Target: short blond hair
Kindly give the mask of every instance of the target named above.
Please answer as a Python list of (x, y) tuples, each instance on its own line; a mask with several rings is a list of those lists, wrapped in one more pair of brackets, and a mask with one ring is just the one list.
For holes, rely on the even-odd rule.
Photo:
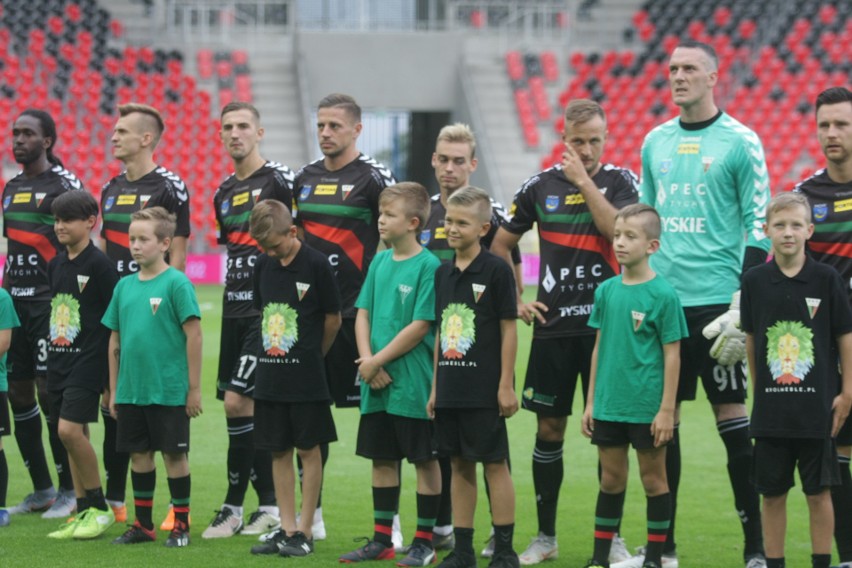
[(492, 208), (490, 196), (485, 190), (474, 186), (466, 186), (453, 193), (448, 199), (448, 206), (464, 207), (473, 209), (479, 221), (486, 224), (492, 220)]
[(567, 104), (564, 113), (564, 123), (580, 124), (586, 122), (597, 116), (601, 117), (606, 123), (606, 115), (600, 104), (590, 99), (574, 99)]
[(134, 113), (138, 113), (146, 116), (154, 122), (156, 126), (154, 134), (154, 147), (158, 143), (165, 129), (165, 125), (162, 117), (158, 110), (151, 106), (140, 103), (126, 103), (118, 106), (119, 116), (124, 117)]
[(428, 191), (420, 184), (416, 182), (400, 182), (386, 188), (380, 193), (379, 204), (381, 206), (389, 201), (396, 200), (401, 200), (407, 218), (417, 218), (419, 223), (418, 227), (422, 229), (425, 225), (431, 209)]
[(293, 224), (292, 214), (285, 204), (279, 201), (270, 199), (259, 202), (253, 208), (250, 217), (250, 234), (253, 239), (259, 243), (265, 242), (275, 235), (284, 235), (289, 231)]
[(476, 141), (474, 134), (469, 125), (458, 122), (453, 124), (444, 126), (439, 132), (436, 143), (444, 142), (451, 143), (467, 143), (470, 147), (470, 158), (475, 157)]
[(797, 206), (801, 206), (804, 210), (806, 219), (809, 225), (812, 221), (812, 216), (810, 204), (805, 196), (800, 193), (787, 191), (779, 193), (770, 199), (766, 211), (766, 221), (768, 224), (772, 215), (781, 211), (787, 209)]
[(134, 212), (131, 216), (131, 222), (142, 221), (152, 222), (154, 225), (154, 233), (158, 240), (162, 241), (173, 238), (176, 230), (176, 215), (167, 211), (164, 207), (156, 206), (155, 207), (147, 208)]

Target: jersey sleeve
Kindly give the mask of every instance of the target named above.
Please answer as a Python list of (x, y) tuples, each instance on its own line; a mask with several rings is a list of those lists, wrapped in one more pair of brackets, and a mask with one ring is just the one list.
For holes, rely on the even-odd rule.
[(427, 254), (431, 257), (427, 263), (424, 263), (424, 267), (419, 276), (416, 294), (416, 301), (412, 317), (413, 320), (434, 321), (435, 313), (435, 272), (440, 265), (440, 261), (430, 253), (424, 249), (423, 254)]
[(594, 297), (594, 301), (591, 313), (587, 323), (588, 326), (595, 329), (600, 329), (606, 304), (604, 290), (609, 286), (605, 283), (595, 289)]
[(494, 295), (495, 309), (498, 316), (501, 320), (512, 319), (517, 319), (517, 290), (513, 273), (511, 268), (504, 262), (500, 262), (499, 269), (495, 271), (494, 282)]
[(21, 326), (20, 322), (14, 307), (12, 299), (8, 292), (6, 290), (0, 289), (0, 329), (9, 329)]
[(684, 313), (679, 299), (673, 288), (669, 288), (667, 294), (661, 299), (660, 312), (660, 327), (658, 333), (658, 337), (663, 345), (679, 341), (685, 338), (689, 335)]
[(265, 270), (265, 266), (268, 258), (264, 253), (258, 256), (254, 272), (252, 276), (252, 285), (253, 291), (252, 300), (253, 306), (256, 311), (261, 312), (263, 308), (260, 287), (260, 282)]
[(177, 283), (172, 292), (174, 295), (173, 300), (177, 316), (181, 325), (193, 317), (201, 319), (201, 314), (194, 288), (190, 280), (181, 273), (182, 277)]
[(653, 132), (644, 139), (641, 149), (641, 176), (639, 186), (639, 202), (653, 206), (656, 204), (656, 189), (652, 172), (651, 151)]
[(522, 234), (531, 229), (537, 218), (535, 207), (535, 188), (540, 178), (539, 176), (534, 176), (526, 181), (516, 193), (513, 199), (513, 203), (510, 210), (511, 220), (504, 225), (505, 229), (514, 234)]
[(736, 148), (737, 156), (736, 169), (734, 176), (745, 229), (747, 233), (746, 245), (768, 251), (771, 244), (763, 231), (763, 225), (765, 221), (765, 209), (770, 197), (770, 192), (768, 170), (761, 141), (756, 133), (750, 131), (742, 135), (741, 142)]
[(341, 312), (341, 298), (338, 286), (331, 267), (325, 259), (321, 259), (322, 261), (317, 263), (317, 283), (319, 287), (319, 301), (321, 310), (328, 315)]
[(225, 229), (224, 220), (221, 213), (221, 208), (222, 194), (220, 190), (217, 190), (213, 197), (213, 204), (216, 226), (216, 240), (219, 245), (227, 245), (227, 235)]
[(269, 198), (282, 202), (292, 213), (294, 209), (294, 186), (295, 174), (288, 168), (280, 164), (275, 164), (276, 173), (279, 174), (274, 176), (275, 183)]
[(120, 278), (115, 265), (105, 255), (100, 257), (102, 259), (98, 264), (99, 277), (98, 281), (100, 296), (105, 302), (110, 302), (113, 296), (115, 288), (118, 283)]
[[(122, 285), (120, 281), (115, 289), (106, 311), (101, 321), (105, 327), (111, 330), (120, 331), (119, 310), (118, 310)], [(127, 277), (132, 278), (136, 277), (134, 274)]]
[(189, 237), (191, 232), (190, 217), (190, 209), (188, 196), (184, 188), (183, 198), (181, 198), (180, 193), (176, 191), (175, 196), (177, 202), (174, 211), (176, 218), (176, 224), (175, 237)]
[(610, 196), (610, 201), (615, 208), (620, 209), (628, 205), (636, 203), (639, 197), (639, 186), (637, 177), (630, 169), (619, 169), (618, 183), (612, 188), (612, 193)]
[(741, 285), (740, 310), (740, 326), (743, 331), (750, 334), (754, 333), (754, 328), (755, 324), (752, 309), (752, 283), (753, 279), (751, 273), (746, 273), (743, 278)]
[(852, 309), (849, 304), (847, 291), (838, 272), (832, 269), (831, 272), (830, 287), (831, 303), (832, 308), (830, 312), (831, 316), (831, 326), (832, 332), (835, 337), (852, 332)]

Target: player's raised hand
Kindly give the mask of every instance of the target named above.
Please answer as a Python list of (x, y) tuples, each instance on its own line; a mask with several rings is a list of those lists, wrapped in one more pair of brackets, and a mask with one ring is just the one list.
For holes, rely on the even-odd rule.
[(562, 171), (568, 181), (577, 186), (588, 177), (588, 173), (579, 154), (567, 143), (562, 155)]
[(518, 317), (529, 326), (535, 319), (542, 325), (546, 322), (544, 315), (548, 310), (547, 306), (541, 302), (537, 301), (527, 303), (519, 302), (517, 307), (518, 311)]

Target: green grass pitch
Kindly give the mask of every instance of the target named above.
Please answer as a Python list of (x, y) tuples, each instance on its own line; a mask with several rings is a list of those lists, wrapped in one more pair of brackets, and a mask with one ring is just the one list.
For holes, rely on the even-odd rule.
[[(225, 457), (227, 444), (223, 407), (214, 397), (221, 309), (221, 287), (201, 286), (197, 290), (203, 314), (204, 346), (203, 384), (204, 414), (192, 422), (192, 545), (184, 550), (164, 549), (164, 532), (154, 544), (117, 547), (109, 542), (124, 531), (124, 526), (114, 526), (102, 537), (94, 541), (52, 542), (44, 536), (58, 524), (35, 515), (13, 516), (11, 526), (0, 529), (0, 567), (84, 566), (89, 567), (160, 566), (197, 567), (224, 566), (265, 566), (282, 563), (316, 566), (336, 563), (338, 555), (358, 546), (352, 538), (373, 534), (369, 462), (354, 455), (358, 418), (357, 410), (334, 410), (340, 440), (332, 446), (324, 484), (324, 513), (329, 539), (316, 543), (316, 553), (308, 559), (254, 557), (248, 552), (257, 539), (243, 536), (205, 542), (200, 536), (224, 498), (226, 487)], [(680, 564), (687, 568), (725, 568), (741, 566), (742, 535), (727, 477), (723, 445), (717, 435), (708, 403), (702, 398), (683, 406), (681, 433), (683, 464), (677, 532)], [(558, 519), (559, 559), (548, 563), (555, 567), (581, 567), (592, 552), (594, 510), (597, 491), (596, 451), (578, 432), (582, 403), (578, 392), (565, 443), (565, 478), (560, 498)], [(517, 504), (515, 538), (516, 550), (522, 551), (536, 531), (535, 501), (531, 475), (531, 458), (535, 429), (534, 415), (522, 410), (509, 423)], [(789, 566), (809, 566), (810, 549), (805, 501), (798, 488), (793, 489), (789, 500), (787, 557)], [(645, 543), (644, 501), (634, 456), (622, 532), (631, 548)], [(32, 489), (13, 438), (3, 438), (10, 470), (8, 505), (15, 504)], [(404, 534), (410, 539), (414, 530), (414, 469), (404, 465), (401, 510)], [(480, 489), (475, 541), (478, 546), (486, 540), (490, 520), (484, 491)], [(168, 495), (165, 472), (158, 457), (158, 481), (155, 502), (155, 522), (167, 511)], [(519, 323), (518, 386), (522, 385), (528, 352), (530, 329)], [(245, 504), (248, 513), (254, 509), (257, 500), (250, 487)], [(99, 424), (92, 427), (93, 442), (100, 448), (102, 429)]]

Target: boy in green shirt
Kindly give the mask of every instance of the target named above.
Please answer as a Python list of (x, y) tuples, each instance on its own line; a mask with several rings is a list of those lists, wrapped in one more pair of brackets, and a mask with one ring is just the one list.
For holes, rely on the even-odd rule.
[(189, 419), (201, 414), (200, 374), (202, 339), (200, 323), (200, 311), (192, 284), (182, 272), (169, 266), (163, 258), (170, 247), (175, 228), (175, 217), (159, 206), (140, 210), (132, 215), (129, 236), (131, 254), (140, 267), (139, 272), (122, 279), (117, 286), (102, 323), (112, 330), (109, 343), (110, 412), (118, 420), (117, 449), (131, 453), (131, 475), (137, 521), (113, 544), (132, 544), (156, 540), (151, 511), (156, 478), (154, 451), (162, 451), (175, 515), (175, 524), (165, 544), (169, 547), (180, 547), (189, 545), (189, 512), (190, 478), (187, 456), (189, 449)]
[(666, 444), (672, 439), (675, 421), (675, 401), (680, 363), (680, 340), (688, 335), (682, 307), (674, 289), (650, 268), (649, 257), (660, 248), (661, 219), (653, 207), (643, 204), (634, 204), (621, 209), (616, 216), (613, 238), (614, 251), (623, 273), (606, 281), (597, 289), (589, 326), (599, 329), (592, 354), (590, 382), (586, 408), (582, 420), (582, 432), (598, 446), (601, 471), (600, 489), (595, 512), (594, 553), (586, 568), (609, 568), (608, 558), (611, 545), (622, 516), (628, 472), (628, 445), (632, 444), (637, 453), (641, 476), (647, 499), (648, 540), (644, 557), (638, 556), (613, 564), (613, 568), (661, 568), (662, 554), (671, 518), (671, 501), (665, 468)]
[(6, 354), (11, 343), (11, 336), (12, 328), (20, 326), (20, 321), (14, 308), (11, 296), (5, 289), (0, 288), (0, 354), (0, 394), (0, 527), (8, 526), (10, 522), (10, 514), (6, 507), (6, 500), (8, 485), (8, 466), (2, 444), (2, 437), (10, 435), (11, 429), (7, 392), (8, 388), (6, 365)]
[(418, 243), (418, 237), (429, 211), (429, 197), (424, 187), (416, 183), (404, 182), (386, 188), (380, 195), (378, 225), (380, 236), (390, 249), (377, 254), (371, 265), (356, 304), (358, 310), (355, 324), (361, 392), (361, 414), (356, 453), (371, 460), (375, 525), (374, 536), (365, 546), (341, 556), (340, 561), (345, 563), (395, 558), (391, 536), (393, 517), (399, 502), (399, 461), (405, 458), (415, 465), (417, 476), (417, 531), (408, 553), (398, 566), (426, 566), (435, 560), (435, 552), (432, 543), (432, 532), (440, 504), (441, 482), (431, 421), (425, 411), (431, 386), (434, 307), (434, 274), (441, 261)]

